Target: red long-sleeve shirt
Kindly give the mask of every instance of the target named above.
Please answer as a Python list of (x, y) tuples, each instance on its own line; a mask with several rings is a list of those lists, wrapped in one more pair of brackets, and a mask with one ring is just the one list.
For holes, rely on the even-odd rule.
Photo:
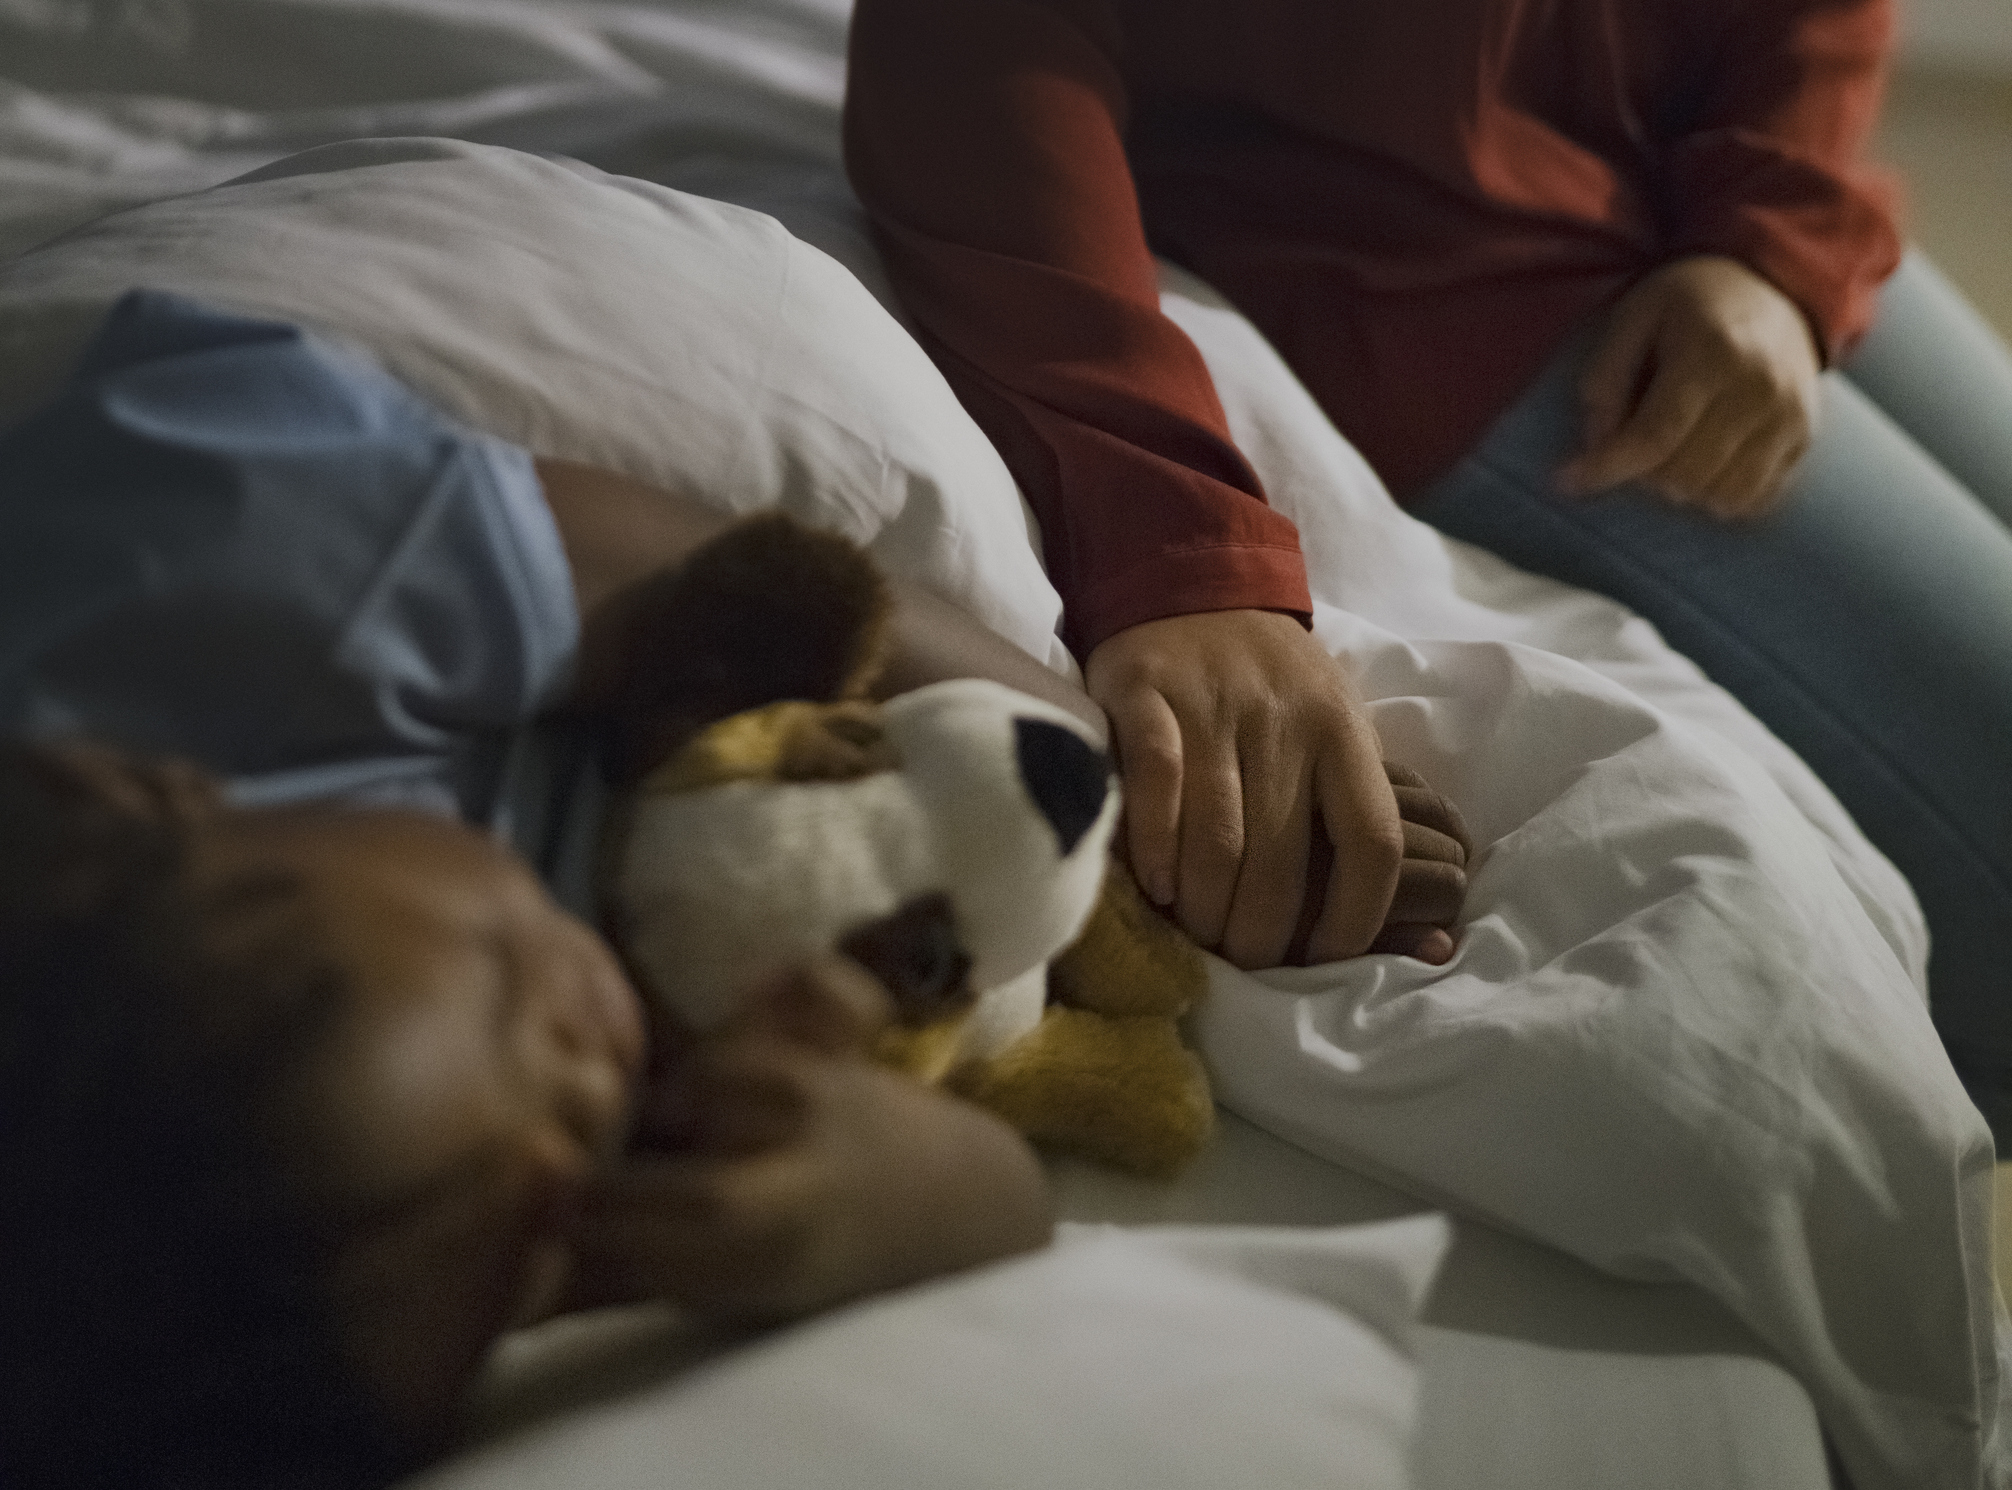
[(1801, 305), (1831, 356), (1864, 330), (1899, 250), (1886, 180), (1861, 163), (1892, 32), (1891, 0), (1078, 0), (857, 0), (846, 116), (847, 163), (899, 290), (939, 363), (1027, 490), (1079, 652), (1126, 626), (1167, 614), (1248, 606), (1305, 613), (1310, 605), (1296, 536), (1235, 448), (1199, 353), (1159, 311), (1152, 250), (1189, 265), (1247, 313), (1396, 492), (1414, 493), (1466, 451), (1575, 326), (1652, 265), (1689, 253), (1727, 254), (1748, 263)]

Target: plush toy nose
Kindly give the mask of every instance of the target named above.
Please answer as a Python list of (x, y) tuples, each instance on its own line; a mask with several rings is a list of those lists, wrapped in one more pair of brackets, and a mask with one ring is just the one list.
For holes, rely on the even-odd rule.
[(1059, 837), (1062, 856), (1069, 856), (1100, 815), (1110, 790), (1111, 765), (1108, 757), (1067, 728), (1044, 720), (1022, 717), (1014, 720), (1017, 766), (1030, 795)]

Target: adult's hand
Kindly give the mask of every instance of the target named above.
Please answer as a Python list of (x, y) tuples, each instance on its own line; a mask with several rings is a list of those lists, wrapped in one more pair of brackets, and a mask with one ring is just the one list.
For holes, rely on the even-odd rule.
[(1109, 717), (1126, 794), (1126, 843), (1138, 883), (1198, 942), (1245, 968), (1277, 965), (1286, 954), (1303, 903), (1315, 810), (1335, 845), (1335, 863), (1305, 953), (1314, 962), (1356, 955), (1370, 947), (1391, 906), (1406, 845), (1397, 804), (1382, 763), (1379, 741), (1344, 670), (1294, 619), (1273, 612), (1238, 610), (1169, 617), (1136, 625), (1109, 637), (1091, 652), (1085, 671), (1087, 690)]
[(1760, 516), (1778, 500), (1815, 431), (1821, 361), (1808, 322), (1797, 305), (1754, 271), (1729, 257), (1701, 256), (1677, 260), (1643, 279), (1620, 300), (1582, 376), (1580, 392), (1585, 414), (1584, 451), (1559, 471), (1559, 486), (1571, 493), (1590, 493), (1632, 480), (1648, 483), (1676, 502), (1727, 520)]

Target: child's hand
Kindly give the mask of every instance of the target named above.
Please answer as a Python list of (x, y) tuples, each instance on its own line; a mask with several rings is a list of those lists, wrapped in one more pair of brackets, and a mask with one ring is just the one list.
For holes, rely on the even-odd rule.
[[(1460, 910), (1466, 891), (1466, 864), (1472, 852), (1472, 842), (1458, 809), (1408, 767), (1386, 761), (1382, 764), (1402, 818), (1404, 852), (1390, 909), (1368, 952), (1410, 956), (1437, 966), (1450, 960), (1454, 951), (1450, 929)], [(1316, 833), (1309, 868), (1308, 891), (1287, 960), (1290, 965), (1303, 965), (1314, 919), (1318, 914), (1332, 850), (1323, 833)]]
[(665, 1296), (706, 1317), (739, 1321), (780, 1319), (1044, 1245), (1053, 1226), (1045, 1180), (1031, 1151), (1018, 1135), (987, 1113), (869, 1062), (864, 1049), (886, 1017), (886, 997), (855, 968), (835, 962), (795, 971), (756, 992), (734, 1026), (696, 1044), (645, 1107), (641, 1151), (598, 1186), (581, 1216), (575, 1247), (581, 1304)]
[(1450, 929), (1462, 906), (1466, 890), (1466, 867), (1473, 845), (1459, 810), (1445, 797), (1431, 788), (1418, 773), (1396, 763), (1384, 762), (1403, 820), (1405, 852), (1392, 905), (1370, 951), (1411, 956), (1436, 966), (1450, 960), (1454, 951)]

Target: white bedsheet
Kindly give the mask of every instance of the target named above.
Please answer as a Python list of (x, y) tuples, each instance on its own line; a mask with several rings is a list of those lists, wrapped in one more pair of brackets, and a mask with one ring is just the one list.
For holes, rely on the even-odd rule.
[[(1193, 280), (1169, 271), (1165, 303), (1207, 356), (1241, 444), (1305, 538), (1321, 637), (1360, 669), (1388, 748), (1459, 799), (1481, 843), (1459, 955), (1444, 971), (1392, 959), (1250, 977), (1222, 966), (1198, 1029), (1226, 1104), (1293, 1143), (1564, 1249), (1620, 1278), (1694, 1284), (1777, 1352), (1815, 1399), (1859, 1490), (1980, 1482), (1974, 1427), (1996, 1413), (2001, 1390), (1989, 1269), (1989, 1138), (1946, 1067), (1920, 1002), (1923, 930), (1906, 888), (1795, 760), (1623, 611), (1448, 544), (1399, 513), (1256, 335)], [(357, 134), (446, 133), (553, 150), (763, 204), (873, 278), (833, 177), (841, 3), (791, 0), (727, 7), (326, 0), (6, 0), (0, 10), (0, 254), (128, 203), (204, 185), (303, 146)], [(1484, 1349), (1427, 1373), (1427, 1398), (1494, 1377)], [(1593, 1377), (1557, 1365), (1558, 1393)]]

